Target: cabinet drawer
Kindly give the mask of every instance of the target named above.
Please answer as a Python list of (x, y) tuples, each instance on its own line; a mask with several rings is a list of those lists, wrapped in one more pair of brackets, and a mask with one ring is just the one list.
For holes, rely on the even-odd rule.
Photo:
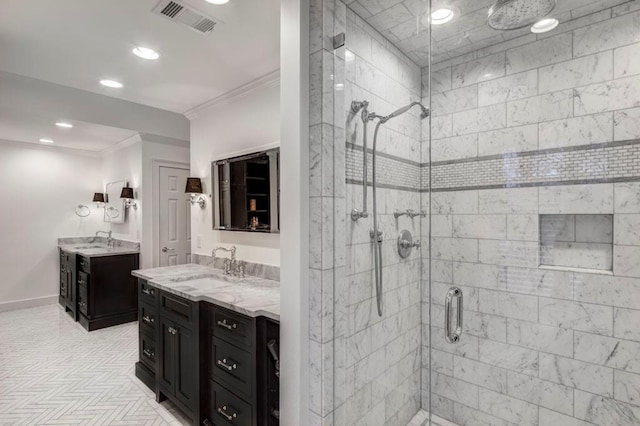
[(159, 291), (154, 287), (148, 284), (147, 280), (139, 279), (139, 301), (148, 303), (151, 306), (156, 306), (157, 295)]
[(78, 286), (80, 290), (85, 292), (85, 295), (89, 286), (90, 276), (90, 275), (83, 271), (79, 271), (78, 274)]
[(82, 256), (79, 256), (78, 263), (78, 268), (83, 271), (85, 271), (88, 275), (90, 272), (90, 259), (86, 257)]
[(139, 327), (141, 331), (144, 331), (154, 336), (157, 328), (157, 322), (158, 320), (157, 315), (156, 308), (150, 306), (145, 303), (140, 303), (139, 308), (139, 316), (138, 314)]
[(78, 310), (86, 316), (89, 317), (88, 312), (88, 302), (87, 291), (85, 287), (83, 291), (80, 287), (78, 292), (77, 299), (77, 304)]
[(156, 348), (155, 339), (151, 336), (144, 332), (140, 332), (139, 337), (139, 353), (140, 361), (150, 369), (151, 371), (156, 372)]
[(164, 292), (162, 292), (160, 296), (160, 309), (174, 320), (183, 323), (190, 324), (194, 318), (194, 303), (183, 298)]
[(230, 388), (248, 398), (250, 397), (252, 386), (252, 378), (255, 371), (252, 365), (252, 359), (251, 354), (223, 340), (213, 337), (212, 342), (211, 355), (209, 361), (209, 369), (211, 378), (217, 380), (226, 385)]
[(212, 310), (211, 323), (211, 327), (213, 331), (213, 335), (241, 347), (249, 349), (252, 347), (253, 337), (255, 333), (253, 319), (225, 310), (215, 308)]
[(210, 410), (209, 417), (215, 426), (252, 426), (252, 407), (247, 403), (227, 390), (216, 382), (210, 381)]

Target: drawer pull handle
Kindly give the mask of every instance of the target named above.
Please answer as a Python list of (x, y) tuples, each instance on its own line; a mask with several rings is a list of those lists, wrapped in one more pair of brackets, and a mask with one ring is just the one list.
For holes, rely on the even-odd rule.
[(80, 285), (84, 285), (87, 283), (83, 280), (79, 280), (78, 283)]
[(229, 407), (225, 405), (225, 406), (217, 408), (217, 412), (221, 414), (223, 416), (229, 421), (234, 421), (237, 417), (237, 413), (235, 412), (232, 414), (227, 414), (227, 411)]
[(142, 293), (147, 295), (151, 295), (151, 296), (155, 294), (155, 291), (152, 289), (144, 288), (143, 286), (142, 291)]
[(220, 326), (227, 329), (231, 331), (237, 328), (237, 323), (233, 323), (231, 324), (227, 323), (227, 319), (220, 321), (221, 320), (217, 321), (218, 326)]
[(82, 262), (81, 260), (80, 265), (82, 267), (86, 266), (86, 264), (83, 260)]
[(144, 315), (142, 318), (145, 323), (149, 324), (153, 324), (154, 322), (154, 318), (148, 315)]
[(63, 266), (61, 269), (62, 274), (63, 273), (65, 272), (65, 268)]
[(218, 365), (224, 368), (229, 371), (232, 371), (238, 368), (236, 363), (229, 364), (230, 360), (228, 360), (225, 358), (221, 360), (217, 360), (217, 365)]
[(173, 328), (174, 327), (169, 327), (168, 330), (169, 333), (173, 335), (177, 334), (177, 329)]
[(79, 305), (82, 309), (82, 307), (86, 307), (87, 306), (86, 302), (82, 301), (78, 303), (80, 304)]
[(154, 359), (155, 355), (156, 354), (152, 351), (148, 349), (144, 349), (143, 352), (143, 354), (147, 357), (151, 359)]

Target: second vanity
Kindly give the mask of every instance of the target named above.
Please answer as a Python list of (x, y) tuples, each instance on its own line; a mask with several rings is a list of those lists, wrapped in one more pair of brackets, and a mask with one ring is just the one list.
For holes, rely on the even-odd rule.
[(190, 417), (194, 425), (279, 425), (279, 354), (279, 282), (251, 276), (239, 278), (223, 274), (221, 270), (201, 265), (191, 264), (135, 271), (132, 274), (138, 278), (139, 361), (136, 365), (136, 376), (155, 392), (158, 402), (168, 398)]

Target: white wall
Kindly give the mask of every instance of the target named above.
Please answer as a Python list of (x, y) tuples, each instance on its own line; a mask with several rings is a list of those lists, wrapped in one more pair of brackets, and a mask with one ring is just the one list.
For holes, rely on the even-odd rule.
[[(102, 187), (101, 158), (79, 155), (63, 150), (34, 145), (0, 141), (0, 198), (2, 202), (0, 210), (0, 230), (2, 248), (0, 252), (0, 268), (2, 275), (0, 290), (0, 311), (9, 307), (8, 302), (39, 298), (50, 301), (57, 299), (59, 280), (59, 264), (57, 250), (57, 237), (93, 235), (102, 225), (102, 213), (91, 203), (92, 195)], [(86, 218), (77, 217), (73, 211), (79, 202), (91, 207), (92, 214)]]
[[(196, 116), (191, 116), (191, 174), (202, 178), (207, 193), (211, 192), (211, 162), (239, 151), (247, 150), (280, 141), (280, 90), (277, 84), (254, 90), (242, 96), (219, 103), (199, 111)], [(212, 229), (212, 203), (209, 198), (206, 209), (192, 208), (192, 253), (210, 255), (213, 248), (221, 244), (226, 246), (233, 245), (237, 247), (238, 258), (246, 261), (280, 266), (280, 243), (279, 234), (268, 234), (216, 231)], [(199, 235), (202, 243), (198, 246)]]

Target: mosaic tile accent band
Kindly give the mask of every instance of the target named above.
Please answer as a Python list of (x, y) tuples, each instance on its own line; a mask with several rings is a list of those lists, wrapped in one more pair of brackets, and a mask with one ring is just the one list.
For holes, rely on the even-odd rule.
[[(498, 155), (439, 162), (434, 162), (432, 166), (432, 187), (434, 192), (476, 189), (543, 186), (574, 184), (637, 181), (640, 174), (640, 139), (591, 145)], [(430, 166), (384, 154), (378, 154), (378, 179), (379, 187), (409, 191), (428, 192)], [(347, 143), (346, 158), (347, 171), (346, 183), (362, 184), (362, 148)], [(368, 176), (371, 185), (372, 155), (369, 149)]]

